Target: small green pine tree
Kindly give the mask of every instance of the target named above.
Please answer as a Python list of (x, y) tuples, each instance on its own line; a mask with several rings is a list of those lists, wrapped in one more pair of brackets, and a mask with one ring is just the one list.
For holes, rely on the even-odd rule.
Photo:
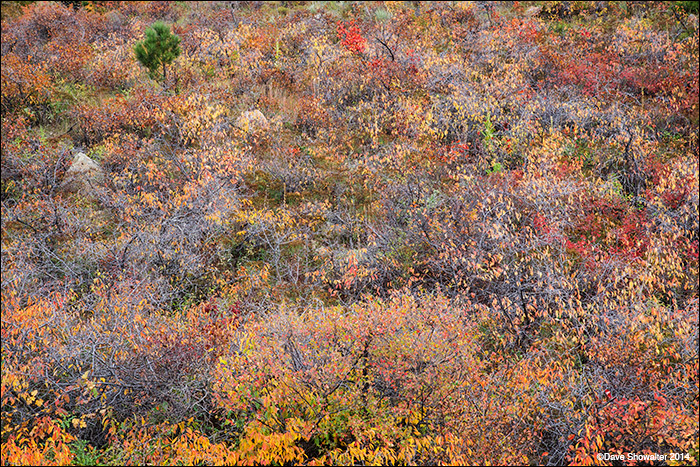
[(157, 79), (159, 69), (162, 69), (162, 79), (166, 78), (166, 66), (173, 62), (173, 60), (180, 55), (181, 51), (179, 44), (181, 40), (177, 35), (171, 34), (169, 27), (161, 22), (155, 22), (152, 27), (146, 30), (146, 39), (136, 44), (134, 48), (135, 54), (140, 63), (149, 70), (149, 76), (153, 79)]
[(689, 14), (693, 14), (697, 15), (700, 10), (700, 2), (696, 1), (676, 1), (675, 4)]

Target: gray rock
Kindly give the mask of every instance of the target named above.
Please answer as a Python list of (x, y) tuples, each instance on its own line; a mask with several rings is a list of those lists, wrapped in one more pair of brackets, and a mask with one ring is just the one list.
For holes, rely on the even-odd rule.
[(74, 157), (69, 168), (66, 172), (61, 188), (64, 191), (72, 193), (82, 192), (84, 194), (93, 194), (105, 184), (105, 175), (103, 170), (97, 163), (82, 152), (78, 152)]
[(270, 129), (270, 123), (260, 110), (257, 109), (252, 111), (246, 111), (238, 117), (235, 123), (236, 127), (250, 133), (257, 133), (267, 131)]
[(543, 7), (541, 6), (533, 6), (525, 10), (524, 15), (525, 17), (530, 18), (538, 16), (542, 11)]

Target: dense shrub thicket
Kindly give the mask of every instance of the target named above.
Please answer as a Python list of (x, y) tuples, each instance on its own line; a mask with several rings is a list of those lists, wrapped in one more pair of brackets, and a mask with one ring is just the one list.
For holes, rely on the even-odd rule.
[[(689, 2), (104, 2), (3, 2), (1, 54), (2, 182), (2, 465), (288, 464), (612, 464), (619, 455), (629, 462), (698, 465), (698, 16)], [(155, 23), (179, 37), (180, 52), (146, 70), (133, 51)], [(84, 152), (101, 166), (105, 177), (78, 190), (66, 190), (66, 174), (76, 153)], [(257, 109), (267, 121), (257, 127), (239, 124), (241, 114)]]

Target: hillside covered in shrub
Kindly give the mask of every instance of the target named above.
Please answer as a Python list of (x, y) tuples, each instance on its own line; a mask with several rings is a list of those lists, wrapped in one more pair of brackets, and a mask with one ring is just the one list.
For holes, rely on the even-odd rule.
[(2, 465), (312, 465), (597, 464), (698, 465), (699, 40), (697, 2), (137, 2), (2, 2), (1, 76), (2, 160), (2, 351)]

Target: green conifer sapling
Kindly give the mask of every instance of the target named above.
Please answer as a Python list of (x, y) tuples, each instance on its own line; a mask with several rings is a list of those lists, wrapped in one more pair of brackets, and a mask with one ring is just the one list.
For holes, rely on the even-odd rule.
[(149, 75), (152, 79), (156, 79), (159, 68), (162, 69), (162, 79), (166, 78), (166, 66), (173, 62), (173, 60), (180, 55), (181, 51), (179, 44), (181, 40), (177, 35), (171, 34), (169, 27), (161, 22), (155, 22), (152, 27), (146, 30), (146, 36), (145, 40), (136, 44), (134, 50), (137, 58), (141, 64), (149, 69)]

